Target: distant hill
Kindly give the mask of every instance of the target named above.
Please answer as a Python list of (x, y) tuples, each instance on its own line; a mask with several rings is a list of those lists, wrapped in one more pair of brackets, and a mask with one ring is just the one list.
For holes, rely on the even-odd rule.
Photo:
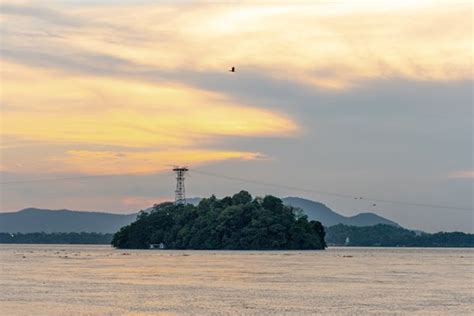
[(5, 213), (0, 213), (0, 232), (17, 233), (46, 232), (87, 232), (114, 233), (123, 226), (128, 225), (136, 219), (136, 214), (126, 214), (128, 215), (105, 213), (64, 210), (49, 210), (43, 209), (29, 208), (17, 212)]
[[(17, 233), (48, 232), (48, 233), (59, 232), (83, 232), (114, 233), (122, 227), (131, 223), (136, 219), (136, 214), (118, 214), (98, 212), (73, 211), (64, 209), (62, 210), (51, 210), (43, 209), (29, 208), (17, 212), (5, 213), (0, 213), (0, 232)], [(301, 208), (310, 220), (317, 220), (327, 227), (339, 224), (354, 226), (370, 226), (380, 224), (400, 226), (394, 222), (373, 213), (363, 213), (350, 217), (340, 215), (321, 203), (297, 197), (288, 197), (282, 199), (285, 205)], [(198, 205), (201, 198), (195, 197), (187, 199), (188, 204)], [(151, 207), (144, 210), (148, 212), (152, 209)]]
[(354, 226), (371, 226), (381, 224), (396, 226), (400, 226), (397, 223), (373, 213), (361, 213), (354, 216), (346, 217), (335, 212), (322, 203), (317, 202), (297, 197), (286, 197), (288, 198), (283, 198), (284, 204), (302, 209), (310, 220), (317, 220), (327, 227), (339, 224)]

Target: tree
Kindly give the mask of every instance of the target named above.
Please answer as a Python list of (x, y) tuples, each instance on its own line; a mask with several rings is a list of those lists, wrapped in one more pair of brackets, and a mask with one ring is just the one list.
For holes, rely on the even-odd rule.
[(252, 201), (252, 197), (249, 193), (249, 192), (243, 190), (238, 193), (232, 196), (232, 203), (235, 205), (246, 204), (251, 202)]
[(214, 196), (201, 200), (198, 206), (188, 205), (176, 205), (167, 203), (156, 205), (150, 213), (140, 214), (135, 222), (123, 228), (113, 236), (112, 245), (118, 248), (148, 248), (151, 244), (164, 242), (167, 248), (180, 249), (324, 249), (326, 245), (324, 239), (324, 229), (319, 222), (308, 221), (306, 216), (295, 216), (296, 212), (293, 208), (285, 206), (281, 200), (272, 196), (253, 199), (247, 191), (241, 191), (231, 197), (226, 197), (219, 200)]

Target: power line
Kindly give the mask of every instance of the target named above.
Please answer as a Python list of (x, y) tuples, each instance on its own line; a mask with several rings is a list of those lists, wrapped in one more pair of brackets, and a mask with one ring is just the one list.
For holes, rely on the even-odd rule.
[(201, 174), (218, 178), (241, 182), (273, 187), (296, 191), (314, 193), (342, 198), (353, 199), (357, 199), (374, 202), (395, 204), (402, 205), (424, 207), (430, 208), (445, 209), (468, 211), (472, 211), (473, 208), (434, 204), (407, 201), (397, 200), (391, 200), (381, 199), (369, 197), (362, 197), (351, 194), (340, 193), (336, 192), (331, 192), (319, 190), (300, 187), (290, 186), (278, 184), (255, 180), (247, 179), (219, 174), (202, 170), (192, 169), (192, 171)]
[[(473, 207), (461, 207), (457, 206), (433, 204), (418, 202), (395, 200), (389, 200), (370, 197), (363, 197), (353, 194), (326, 191), (301, 187), (278, 184), (262, 181), (231, 176), (216, 173), (197, 169), (191, 169), (191, 172), (193, 172), (204, 175), (234, 181), (284, 189), (289, 190), (302, 192), (313, 193), (341, 198), (362, 200), (374, 202), (413, 206), (432, 208), (468, 211), (472, 211)], [(119, 174), (105, 175), (72, 176), (71, 177), (53, 178), (44, 178), (21, 180), (1, 182), (0, 184), (3, 185), (27, 183), (57, 181), (83, 179), (103, 178), (120, 176), (143, 175), (145, 174), (143, 172), (139, 173)], [(155, 171), (151, 171), (146, 174), (161, 172), (164, 170), (157, 170)]]

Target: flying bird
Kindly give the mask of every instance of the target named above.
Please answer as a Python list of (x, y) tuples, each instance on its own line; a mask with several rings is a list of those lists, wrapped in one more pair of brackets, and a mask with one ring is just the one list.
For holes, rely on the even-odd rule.
[(235, 67), (234, 66), (228, 71), (231, 72), (235, 72)]

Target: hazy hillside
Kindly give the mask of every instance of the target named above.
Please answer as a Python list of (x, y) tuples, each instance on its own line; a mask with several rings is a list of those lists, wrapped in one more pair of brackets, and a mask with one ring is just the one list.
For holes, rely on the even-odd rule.
[(23, 233), (38, 232), (90, 232), (115, 233), (119, 228), (132, 222), (136, 219), (136, 214), (130, 214), (126, 215), (118, 214), (64, 210), (50, 210), (30, 208), (16, 212), (8, 213), (0, 213), (0, 232), (4, 232), (15, 233), (19, 232)]
[(283, 199), (285, 204), (291, 206), (301, 208), (308, 217), (310, 219), (320, 221), (325, 226), (331, 226), (339, 224), (354, 226), (370, 226), (380, 224), (399, 226), (398, 224), (392, 221), (373, 213), (361, 213), (354, 216), (348, 217), (338, 214), (323, 204), (318, 202), (296, 197), (288, 197)]

